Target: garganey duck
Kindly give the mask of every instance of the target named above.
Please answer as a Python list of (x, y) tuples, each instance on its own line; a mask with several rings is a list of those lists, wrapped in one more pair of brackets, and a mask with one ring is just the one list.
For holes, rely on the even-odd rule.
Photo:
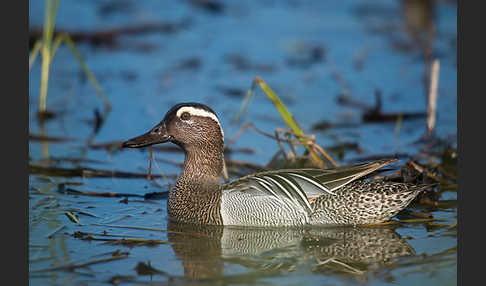
[(383, 160), (354, 166), (331, 169), (286, 169), (261, 172), (245, 176), (227, 184), (221, 184), (224, 164), (224, 133), (216, 113), (206, 105), (198, 103), (180, 103), (171, 108), (160, 123), (146, 133), (123, 143), (123, 147), (138, 148), (160, 143), (171, 142), (181, 147), (186, 152), (182, 171), (174, 186), (170, 191), (167, 204), (169, 217), (175, 221), (200, 224), (217, 225), (270, 226), (341, 225), (374, 224), (387, 221), (408, 205), (427, 186), (388, 182), (370, 182), (359, 179), (396, 160)]

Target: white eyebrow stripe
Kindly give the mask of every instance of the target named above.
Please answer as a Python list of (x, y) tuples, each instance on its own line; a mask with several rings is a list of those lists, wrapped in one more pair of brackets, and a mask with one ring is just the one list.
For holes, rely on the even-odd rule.
[(217, 123), (220, 128), (223, 139), (224, 141), (224, 132), (222, 127), (217, 117), (214, 113), (207, 111), (203, 109), (196, 108), (189, 106), (184, 106), (180, 108), (179, 108), (176, 114), (180, 119), (181, 114), (185, 112), (187, 112), (192, 115), (197, 116), (207, 117), (213, 119)]

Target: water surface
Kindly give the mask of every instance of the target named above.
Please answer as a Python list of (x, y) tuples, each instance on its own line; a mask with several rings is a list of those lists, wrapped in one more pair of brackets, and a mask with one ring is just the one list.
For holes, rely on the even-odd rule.
[[(419, 153), (424, 146), (416, 142), (425, 134), (425, 118), (387, 122), (363, 123), (364, 107), (375, 107), (375, 93), (381, 94), (382, 111), (388, 113), (425, 113), (426, 105), (423, 77), (427, 55), (419, 39), (427, 39), (430, 22), (435, 25), (434, 39), (430, 41), (431, 58), (440, 60), (439, 95), (435, 135), (455, 147), (457, 130), (456, 2), (442, 1), (431, 7), (417, 4), (425, 1), (227, 1), (218, 6), (198, 6), (192, 1), (167, 2), (153, 1), (60, 1), (55, 28), (73, 33), (89, 33), (150, 24), (168, 24), (171, 28), (144, 33), (119, 35), (110, 43), (77, 42), (77, 47), (112, 103), (112, 109), (99, 131), (94, 133), (95, 111), (104, 108), (67, 46), (60, 46), (51, 66), (47, 105), (57, 116), (41, 125), (37, 117), (40, 76), (40, 61), (34, 64), (29, 74), (29, 134), (70, 139), (59, 142), (29, 141), (30, 165), (71, 169), (86, 168), (146, 174), (149, 164), (149, 150), (121, 150), (115, 145), (111, 148), (87, 148), (88, 144), (103, 144), (132, 138), (154, 127), (173, 104), (184, 101), (199, 101), (207, 104), (219, 114), (228, 143), (242, 125), (232, 122), (254, 77), (259, 76), (269, 84), (287, 105), (304, 132), (315, 135), (318, 143), (325, 148), (345, 143), (358, 144), (359, 148), (332, 155), (342, 165), (354, 163), (365, 157), (404, 154), (406, 158), (392, 167), (399, 168), (411, 156)], [(65, 193), (66, 189), (88, 192), (144, 195), (168, 190), (168, 183), (173, 183), (183, 157), (183, 153), (154, 151), (153, 173), (168, 176), (150, 181), (144, 178), (47, 176), (33, 173), (29, 176), (29, 261), (31, 285), (85, 285), (193, 284), (294, 285), (308, 284), (347, 285), (353, 283), (376, 285), (456, 284), (456, 228), (450, 227), (457, 219), (457, 207), (435, 207), (413, 206), (407, 211), (430, 212), (437, 221), (398, 224), (384, 227), (352, 228), (270, 229), (194, 228), (167, 222), (166, 199), (147, 200), (142, 197), (95, 197)], [(278, 150), (277, 142), (251, 130), (246, 130), (231, 147), (235, 150), (245, 148), (252, 152), (232, 152), (225, 158), (265, 165)], [(243, 119), (272, 134), (277, 127), (286, 128), (283, 121), (263, 92), (258, 91)], [(95, 239), (138, 238), (168, 242), (154, 245), (128, 246), (87, 239), (87, 232)], [(29, 20), (31, 30), (43, 28), (44, 1), (30, 1)], [(59, 266), (78, 265), (104, 259), (108, 261), (65, 270), (51, 269)], [(323, 121), (341, 126), (320, 131), (311, 128)], [(456, 200), (456, 191), (444, 191), (440, 200)], [(339, 104), (342, 98), (350, 98), (362, 107)], [(66, 216), (67, 212), (76, 214), (79, 224), (74, 223)], [(159, 270), (140, 271), (143, 265)], [(135, 226), (153, 229), (131, 229)], [(419, 34), (411, 33), (415, 26)]]

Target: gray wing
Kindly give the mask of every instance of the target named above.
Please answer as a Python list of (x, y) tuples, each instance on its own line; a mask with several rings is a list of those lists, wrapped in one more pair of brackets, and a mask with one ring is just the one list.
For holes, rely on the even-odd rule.
[(251, 192), (255, 195), (269, 195), (281, 199), (285, 199), (310, 211), (309, 198), (314, 198), (324, 194), (329, 194), (333, 195), (334, 191), (348, 184), (353, 181), (369, 174), (384, 166), (396, 161), (396, 159), (388, 159), (347, 167), (343, 167), (332, 169), (316, 169), (311, 168), (299, 169), (286, 169), (256, 173), (241, 178), (224, 186), (223, 189), (228, 189), (232, 191), (240, 191)]
[[(351, 182), (363, 177), (381, 168), (394, 162), (399, 161), (396, 159), (383, 159), (385, 160), (380, 160), (358, 165), (341, 167), (332, 169), (299, 169), (315, 178), (318, 182), (322, 184), (332, 192), (346, 185)], [(288, 170), (291, 171), (296, 171), (294, 170)]]

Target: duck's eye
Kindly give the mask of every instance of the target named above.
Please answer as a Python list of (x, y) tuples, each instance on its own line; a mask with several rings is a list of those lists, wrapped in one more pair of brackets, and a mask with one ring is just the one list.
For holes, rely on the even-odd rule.
[(183, 112), (180, 117), (182, 120), (188, 120), (190, 117), (190, 113), (188, 112)]

